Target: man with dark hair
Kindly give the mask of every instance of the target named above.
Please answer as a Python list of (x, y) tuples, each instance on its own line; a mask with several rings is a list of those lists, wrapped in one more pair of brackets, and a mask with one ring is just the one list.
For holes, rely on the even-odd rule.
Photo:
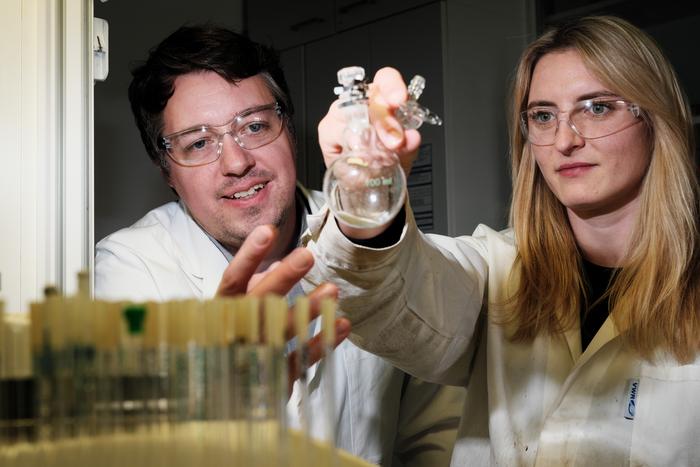
[[(231, 31), (210, 25), (182, 27), (150, 51), (148, 61), (134, 69), (128, 97), (147, 152), (179, 199), (155, 209), (133, 225), (108, 236), (97, 244), (95, 272), (95, 293), (98, 298), (160, 301), (184, 298), (208, 299), (216, 294), (225, 270), (243, 242), (258, 225), (273, 224), (279, 233), (264, 263), (265, 268), (306, 242), (307, 225), (314, 222), (323, 203), (322, 194), (309, 191), (296, 183), (294, 130), (291, 119), (293, 108), (276, 52)], [(369, 461), (385, 465), (448, 465), (463, 399), (461, 390), (418, 381), (345, 340), (334, 354), (336, 365), (336, 422), (339, 446)], [(294, 391), (287, 409), (292, 424), (298, 423), (298, 392)], [(324, 409), (318, 389), (310, 391), (310, 404), (318, 412)], [(321, 364), (314, 367), (311, 387), (324, 387), (312, 382), (327, 377)], [(290, 296), (306, 292), (297, 284)], [(317, 433), (322, 433), (323, 426), (311, 427)]]

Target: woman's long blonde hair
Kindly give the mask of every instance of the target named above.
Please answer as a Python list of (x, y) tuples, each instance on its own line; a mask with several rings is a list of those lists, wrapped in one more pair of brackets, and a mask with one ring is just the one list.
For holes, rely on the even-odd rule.
[(640, 195), (640, 212), (622, 268), (614, 277), (609, 292), (611, 316), (632, 347), (647, 359), (658, 349), (669, 351), (682, 362), (690, 359), (698, 349), (700, 340), (699, 219), (699, 192), (695, 172), (693, 130), (690, 110), (671, 65), (652, 39), (639, 29), (618, 18), (601, 16), (582, 18), (547, 32), (524, 51), (515, 76), (510, 121), (513, 187), (510, 221), (515, 233), (518, 251), (515, 271), (519, 274), (518, 288), (512, 299), (505, 320), (515, 324), (513, 338), (517, 340), (530, 339), (541, 332), (558, 333), (574, 326), (577, 321), (583, 287), (580, 255), (564, 208), (548, 187), (535, 163), (531, 149), (519, 127), (520, 112), (526, 108), (533, 69), (540, 58), (553, 51), (575, 50), (590, 70), (607, 88), (641, 107), (647, 128), (651, 154), (649, 167), (642, 184)]

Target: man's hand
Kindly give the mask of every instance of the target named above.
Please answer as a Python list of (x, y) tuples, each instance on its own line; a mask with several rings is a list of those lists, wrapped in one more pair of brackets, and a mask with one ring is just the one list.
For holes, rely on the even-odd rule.
[[(309, 251), (303, 248), (298, 248), (294, 250), (280, 262), (275, 263), (275, 267), (258, 274), (256, 272), (267, 255), (275, 244), (278, 234), (277, 230), (273, 226), (263, 225), (255, 228), (246, 239), (223, 274), (217, 293), (220, 296), (233, 296), (239, 294), (251, 293), (256, 296), (261, 296), (267, 293), (273, 293), (284, 295), (306, 274), (313, 264), (313, 257)], [(255, 281), (250, 281), (255, 275)]]
[[(257, 269), (273, 246), (277, 236), (276, 228), (264, 224), (255, 228), (244, 242), (223, 274), (217, 293), (218, 296), (233, 296), (247, 293), (253, 296), (262, 297), (267, 294), (286, 295), (296, 283), (313, 267), (314, 259), (311, 253), (305, 248), (298, 248), (265, 272), (256, 274)], [(337, 298), (337, 287), (327, 283), (319, 286), (308, 295), (311, 307), (311, 320), (319, 316), (321, 299), (326, 298)], [(309, 359), (311, 365), (323, 357), (322, 337), (318, 335), (309, 341)], [(336, 346), (350, 334), (350, 324), (347, 319), (339, 318), (335, 322), (336, 332)], [(292, 383), (296, 378), (296, 351), (289, 355), (290, 388)], [(290, 308), (286, 329), (286, 339), (291, 339), (294, 335), (293, 313)]]

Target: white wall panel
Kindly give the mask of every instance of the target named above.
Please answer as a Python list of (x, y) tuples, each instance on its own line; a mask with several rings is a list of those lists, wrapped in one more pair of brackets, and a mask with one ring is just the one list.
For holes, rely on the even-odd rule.
[(4, 300), (8, 311), (25, 311), (30, 301), (39, 299), (46, 284), (54, 284), (69, 293), (76, 289), (76, 272), (87, 267), (91, 256), (89, 219), (90, 179), (89, 175), (92, 95), (89, 70), (90, 58), (87, 47), (91, 23), (92, 0), (5, 0), (0, 18), (0, 89), (0, 139), (3, 143), (2, 166), (0, 173), (0, 214), (2, 221), (0, 232), (0, 298)]
[(6, 311), (18, 309), (21, 285), (20, 268), (21, 253), (20, 249), (21, 227), (20, 206), (21, 180), (19, 176), (21, 172), (21, 124), (21, 42), (22, 12), (20, 0), (6, 0), (3, 4), (3, 13), (0, 18), (0, 61), (3, 65), (0, 69), (0, 101), (2, 105), (0, 112), (0, 139), (3, 143), (0, 155), (0, 223), (0, 297), (6, 301)]

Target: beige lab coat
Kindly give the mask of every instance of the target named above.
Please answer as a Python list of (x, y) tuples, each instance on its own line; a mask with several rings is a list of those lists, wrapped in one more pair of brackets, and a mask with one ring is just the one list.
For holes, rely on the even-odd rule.
[(700, 359), (682, 366), (661, 352), (654, 364), (641, 359), (624, 344), (611, 320), (605, 322), (585, 352), (581, 353), (579, 328), (561, 336), (541, 336), (529, 343), (514, 343), (505, 338), (503, 327), (494, 324), (486, 303), (502, 303), (514, 281), (510, 274), (516, 252), (511, 231), (498, 232), (480, 225), (472, 235), (455, 238), (420, 234), (410, 214), (399, 244), (379, 250), (356, 246), (344, 237), (333, 220), (326, 223), (322, 213), (313, 223), (314, 241), (309, 244), (318, 262), (309, 277), (313, 283), (329, 280), (341, 286), (341, 307), (353, 321), (353, 341), (361, 347), (387, 358), (404, 370), (427, 380), (467, 386), (468, 395), (451, 465), (555, 466), (566, 465), (603, 465), (700, 466)]

